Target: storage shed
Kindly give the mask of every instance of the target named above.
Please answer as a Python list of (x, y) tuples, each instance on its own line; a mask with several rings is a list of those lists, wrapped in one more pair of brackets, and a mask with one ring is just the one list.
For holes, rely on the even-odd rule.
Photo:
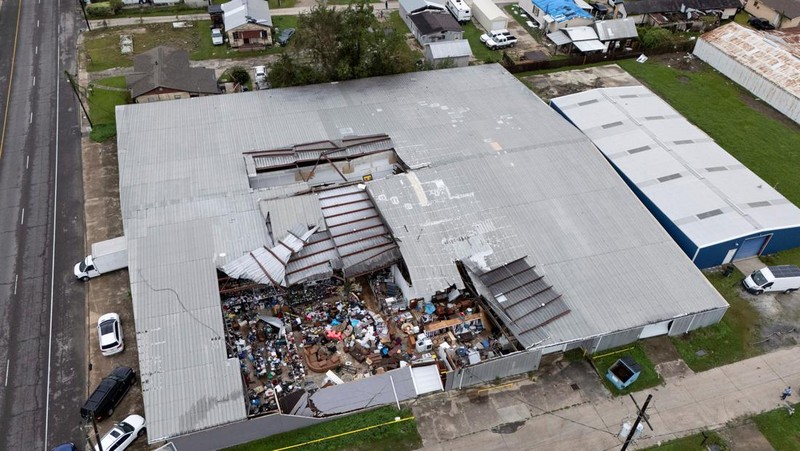
[(758, 255), (772, 253), (800, 246), (800, 210), (765, 181), (743, 165), (656, 95), (642, 86), (597, 89), (553, 99), (551, 105), (587, 135), (605, 156), (640, 199), (695, 264), (702, 269)]
[(733, 22), (700, 36), (693, 52), (696, 56), (794, 121), (800, 124), (800, 40), (797, 32), (758, 32)]
[(502, 10), (490, 0), (474, 0), (471, 2), (472, 12), (473, 16), (485, 30), (490, 31), (504, 29), (506, 29), (508, 25), (508, 18)]
[(425, 46), (425, 59), (434, 67), (466, 67), (472, 55), (471, 49), (468, 41), (464, 39), (452, 41), (443, 41), (431, 43)]

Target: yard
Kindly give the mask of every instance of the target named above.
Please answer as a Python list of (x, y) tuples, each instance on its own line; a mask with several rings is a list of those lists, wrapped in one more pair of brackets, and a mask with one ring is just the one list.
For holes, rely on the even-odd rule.
[(711, 445), (717, 445), (719, 451), (725, 451), (730, 449), (725, 441), (719, 435), (714, 432), (705, 432), (707, 438), (701, 434), (697, 434), (677, 439), (644, 449), (646, 451), (707, 451)]
[[(412, 418), (410, 410), (399, 412), (391, 405), (362, 413), (355, 414), (314, 426), (271, 436), (227, 449), (231, 451), (262, 451), (279, 449), (299, 445), (296, 449), (306, 451), (338, 450), (369, 451), (403, 451), (417, 449), (423, 445), (414, 419), (406, 420), (406, 418)], [(342, 434), (378, 425), (382, 426), (346, 435)], [(329, 440), (321, 440), (336, 435), (340, 436)], [(399, 416), (403, 421), (393, 422)], [(316, 440), (320, 441), (313, 443), (308, 443)]]
[(740, 271), (736, 270), (726, 278), (721, 272), (705, 273), (709, 280), (731, 306), (718, 324), (693, 331), (688, 334), (672, 338), (673, 342), (680, 356), (693, 371), (699, 372), (755, 356), (763, 352), (755, 343), (761, 339), (759, 332), (759, 313), (739, 293), (738, 286), (743, 277)]
[[(147, 24), (138, 26), (109, 28), (90, 31), (85, 33), (84, 49), (87, 56), (87, 71), (92, 72), (100, 71), (116, 67), (129, 67), (133, 65), (133, 56), (161, 45), (166, 45), (186, 50), (192, 60), (200, 60), (226, 58), (247, 58), (283, 52), (283, 48), (278, 46), (262, 51), (250, 52), (239, 52), (229, 49), (227, 45), (215, 46), (211, 44), (210, 29), (210, 21), (198, 21), (188, 28), (173, 28), (171, 24)], [(124, 33), (133, 36), (134, 50), (133, 55), (122, 55), (119, 50), (119, 39)], [(297, 23), (297, 16), (273, 16), (274, 26), (280, 28), (295, 27)]]
[(763, 435), (776, 450), (800, 450), (800, 424), (797, 417), (790, 416), (785, 408), (782, 407), (777, 409), (757, 415), (752, 419)]
[[(592, 357), (592, 361), (603, 383), (613, 395), (623, 395), (659, 385), (663, 382), (656, 372), (654, 365), (644, 352), (639, 343), (635, 343), (625, 347), (611, 350), (602, 353), (597, 356)], [(625, 356), (631, 356), (642, 368), (641, 373), (637, 380), (626, 389), (622, 390), (618, 390), (606, 377), (609, 368), (619, 359)]]
[(469, 22), (463, 26), (464, 34), (464, 38), (468, 40), (473, 54), (476, 59), (487, 63), (491, 63), (501, 61), (502, 57), (502, 50), (492, 50), (480, 41), (480, 36), (485, 32), (480, 29), (472, 22)]
[(88, 99), (89, 113), (92, 120), (93, 126), (90, 137), (95, 141), (101, 142), (111, 138), (116, 135), (115, 110), (115, 106), (130, 103), (130, 95), (126, 88), (125, 76), (117, 76), (103, 79), (95, 82), (87, 94)]

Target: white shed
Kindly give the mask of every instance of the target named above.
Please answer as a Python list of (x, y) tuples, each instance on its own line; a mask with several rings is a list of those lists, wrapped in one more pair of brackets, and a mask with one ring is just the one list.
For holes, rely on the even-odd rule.
[(472, 55), (469, 43), (466, 39), (458, 39), (460, 40), (442, 41), (427, 44), (425, 47), (425, 59), (435, 67), (440, 67), (445, 65), (449, 67), (464, 67), (468, 66), (469, 60)]
[(502, 10), (491, 0), (472, 0), (471, 6), (472, 8), (472, 14), (475, 18), (485, 30), (489, 31), (501, 29), (506, 29), (508, 25), (508, 18)]

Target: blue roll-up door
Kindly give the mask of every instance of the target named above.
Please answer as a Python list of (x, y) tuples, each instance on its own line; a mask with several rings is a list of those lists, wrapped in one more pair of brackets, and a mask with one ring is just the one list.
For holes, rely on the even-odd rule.
[(767, 236), (762, 236), (748, 239), (742, 244), (736, 254), (734, 260), (739, 260), (759, 255), (761, 251), (764, 247), (770, 235), (765, 235)]

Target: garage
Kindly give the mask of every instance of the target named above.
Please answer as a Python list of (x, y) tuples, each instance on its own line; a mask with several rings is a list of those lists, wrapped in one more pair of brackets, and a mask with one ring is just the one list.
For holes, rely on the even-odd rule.
[(646, 325), (642, 330), (639, 337), (641, 339), (664, 335), (668, 335), (670, 324), (671, 326), (672, 321), (665, 321), (663, 322)]
[(472, 13), (475, 18), (485, 30), (490, 31), (504, 29), (508, 28), (508, 18), (503, 11), (490, 0), (473, 0), (472, 5)]

